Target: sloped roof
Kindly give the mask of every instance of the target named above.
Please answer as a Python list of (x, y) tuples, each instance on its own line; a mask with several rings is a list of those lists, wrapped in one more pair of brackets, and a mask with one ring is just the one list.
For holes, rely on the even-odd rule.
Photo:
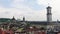
[(42, 25), (46, 25), (47, 23), (47, 21), (27, 21), (27, 23), (33, 24)]
[[(26, 21), (27, 23), (39, 25), (45, 25), (50, 24), (46, 21)], [(57, 23), (57, 21), (53, 21), (50, 23)], [(60, 21), (58, 22), (59, 24), (60, 22)]]

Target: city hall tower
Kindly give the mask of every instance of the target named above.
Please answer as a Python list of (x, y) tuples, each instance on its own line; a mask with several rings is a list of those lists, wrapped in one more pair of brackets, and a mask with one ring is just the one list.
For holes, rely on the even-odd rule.
[(52, 16), (51, 9), (52, 9), (49, 5), (47, 8), (47, 22), (52, 22)]

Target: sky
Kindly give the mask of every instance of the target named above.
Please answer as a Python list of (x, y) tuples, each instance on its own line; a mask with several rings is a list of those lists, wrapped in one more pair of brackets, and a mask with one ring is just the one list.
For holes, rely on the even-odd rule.
[[(0, 0), (0, 18), (12, 18), (13, 16), (17, 19), (21, 19), (22, 21), (23, 16), (27, 19), (25, 20), (32, 21), (46, 21), (47, 20), (46, 17), (47, 12), (46, 9), (47, 6), (51, 6), (52, 8), (52, 20), (55, 21), (58, 19), (59, 21), (60, 19), (60, 0)], [(48, 5), (48, 3), (49, 3), (49, 4)]]

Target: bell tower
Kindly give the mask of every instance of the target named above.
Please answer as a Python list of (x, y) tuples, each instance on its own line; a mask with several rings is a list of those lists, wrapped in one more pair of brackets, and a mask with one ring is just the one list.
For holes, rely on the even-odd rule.
[(47, 22), (51, 22), (52, 20), (52, 16), (51, 9), (52, 9), (49, 5), (47, 8)]
[(23, 15), (23, 22), (25, 22), (25, 17)]

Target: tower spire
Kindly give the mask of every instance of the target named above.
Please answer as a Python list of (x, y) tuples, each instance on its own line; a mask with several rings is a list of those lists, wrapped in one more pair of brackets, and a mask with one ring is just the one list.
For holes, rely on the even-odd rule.
[(15, 17), (13, 16), (12, 20), (15, 20)]
[(50, 4), (48, 1), (47, 6), (47, 7), (51, 5)]
[(25, 17), (23, 15), (23, 21), (25, 21)]
[(49, 2), (48, 5), (49, 7)]

